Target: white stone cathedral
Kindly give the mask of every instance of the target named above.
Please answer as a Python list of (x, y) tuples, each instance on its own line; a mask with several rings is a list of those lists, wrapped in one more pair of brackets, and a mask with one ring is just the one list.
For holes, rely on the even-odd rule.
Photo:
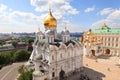
[(79, 43), (79, 41), (71, 40), (70, 36), (70, 32), (66, 29), (66, 25), (65, 28), (58, 36), (56, 26), (57, 28), (57, 21), (53, 16), (51, 12), (51, 10), (50, 9), (48, 15), (44, 21), (45, 33), (44, 35), (40, 28), (36, 34), (36, 37), (33, 44), (33, 49), (32, 53), (30, 57), (30, 60), (27, 62), (26, 67), (29, 69), (33, 68), (34, 69), (33, 76), (33, 80), (63, 80), (64, 78), (69, 76), (75, 72), (80, 71), (83, 66), (83, 48), (82, 44)]

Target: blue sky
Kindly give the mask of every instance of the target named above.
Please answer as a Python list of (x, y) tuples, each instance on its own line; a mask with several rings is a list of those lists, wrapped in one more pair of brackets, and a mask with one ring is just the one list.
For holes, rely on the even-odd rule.
[(51, 7), (53, 15), (55, 16), (58, 21), (58, 25), (57, 27), (59, 33), (64, 27), (64, 23), (67, 23), (67, 28), (72, 32), (78, 32), (85, 31), (91, 28), (91, 29), (95, 29), (100, 28), (100, 26), (104, 23), (106, 23), (109, 27), (114, 28), (120, 28), (120, 4), (119, 6), (120, 0), (0, 0), (0, 33), (18, 32), (36, 32), (39, 26), (41, 30), (44, 31), (44, 27), (43, 22), (44, 19), (47, 15), (49, 7)]

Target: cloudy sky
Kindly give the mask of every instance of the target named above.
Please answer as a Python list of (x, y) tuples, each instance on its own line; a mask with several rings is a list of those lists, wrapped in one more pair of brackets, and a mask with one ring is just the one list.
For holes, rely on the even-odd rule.
[(114, 28), (120, 28), (120, 0), (0, 0), (0, 33), (19, 32), (36, 32), (39, 26), (41, 30), (44, 31), (44, 27), (43, 22), (44, 19), (47, 15), (49, 7), (50, 7), (54, 16), (58, 21), (58, 25), (57, 27), (59, 33), (64, 27), (64, 23), (67, 23), (67, 28), (72, 32), (78, 32), (85, 31), (91, 28), (91, 29), (95, 29), (100, 28), (100, 26), (104, 23), (106, 23), (109, 27)]

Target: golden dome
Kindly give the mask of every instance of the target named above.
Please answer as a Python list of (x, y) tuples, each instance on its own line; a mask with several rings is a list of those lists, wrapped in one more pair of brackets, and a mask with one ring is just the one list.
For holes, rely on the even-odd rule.
[(92, 35), (91, 28), (86, 34), (88, 35)]
[(54, 17), (54, 15), (53, 17), (50, 9), (49, 12), (47, 16), (44, 21), (44, 26), (47, 27), (56, 27), (57, 25), (57, 21)]

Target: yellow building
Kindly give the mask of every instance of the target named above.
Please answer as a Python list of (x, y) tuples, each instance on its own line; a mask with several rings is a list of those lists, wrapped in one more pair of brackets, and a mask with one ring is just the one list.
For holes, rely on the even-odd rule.
[[(87, 53), (90, 53), (91, 50), (95, 50), (94, 51), (96, 55), (100, 50), (102, 54), (108, 54), (118, 56), (120, 56), (120, 29), (114, 29), (110, 28), (104, 23), (102, 27), (99, 29), (98, 29), (91, 31), (87, 31), (89, 32), (85, 33), (84, 38), (84, 44), (87, 49), (84, 50), (87, 50), (83, 52)], [(95, 49), (97, 46), (97, 50)], [(101, 50), (102, 48), (102, 52)]]
[(102, 27), (99, 29), (93, 30), (92, 32), (97, 38), (97, 40), (101, 39), (102, 41), (103, 53), (105, 54), (109, 54), (113, 55), (120, 56), (120, 29), (116, 29), (110, 28), (104, 23)]

